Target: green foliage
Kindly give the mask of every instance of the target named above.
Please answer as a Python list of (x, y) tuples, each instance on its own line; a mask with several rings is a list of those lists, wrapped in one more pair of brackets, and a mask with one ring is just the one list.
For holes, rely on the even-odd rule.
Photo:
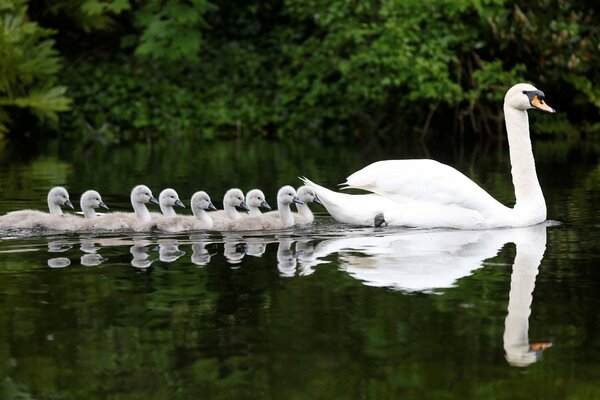
[[(595, 28), (600, 8), (595, 2), (556, 0), (534, 2), (495, 0), (447, 0), (432, 2), (413, 0), (370, 1), (328, 0), (295, 0), (231, 2), (219, 0), (152, 0), (138, 3), (130, 0), (64, 0), (43, 2), (31, 11), (32, 18), (58, 31), (59, 49), (68, 59), (69, 67), (61, 78), (76, 98), (74, 112), (62, 123), (62, 131), (89, 132), (106, 140), (127, 141), (160, 137), (198, 136), (202, 138), (240, 136), (315, 138), (339, 142), (366, 136), (387, 140), (408, 125), (424, 132), (449, 129), (448, 120), (461, 131), (468, 127), (478, 133), (498, 134), (502, 131), (502, 99), (507, 88), (517, 81), (530, 81), (547, 92), (558, 110), (578, 107), (571, 120), (597, 119), (600, 97), (592, 83), (600, 71), (600, 42)], [(41, 87), (54, 87), (54, 70)], [(58, 61), (51, 42), (45, 39), (46, 50)], [(8, 118), (7, 110), (0, 110), (0, 118)], [(37, 104), (58, 104), (51, 100)], [(34, 53), (48, 59), (43, 51)], [(33, 101), (18, 101), (29, 106)]]
[(18, 0), (11, 0), (0, 4), (0, 133), (7, 132), (7, 125), (10, 121), (9, 111), (11, 107), (25, 108), (30, 110), (39, 117), (57, 121), (57, 112), (69, 110), (70, 100), (65, 96), (66, 86), (56, 86), (56, 77), (60, 67), (58, 53), (54, 48), (54, 41), (48, 38), (54, 31), (42, 28), (36, 23), (29, 21), (26, 16), (26, 6), (24, 1)]

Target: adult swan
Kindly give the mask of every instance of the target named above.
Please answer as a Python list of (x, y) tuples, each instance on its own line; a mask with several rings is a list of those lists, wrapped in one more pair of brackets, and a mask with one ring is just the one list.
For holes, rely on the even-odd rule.
[(350, 175), (345, 183), (346, 187), (366, 190), (373, 193), (362, 195), (351, 195), (331, 191), (304, 178), (304, 182), (313, 188), (328, 211), (338, 222), (370, 226), (384, 221), (391, 225), (419, 227), (425, 228), (444, 227), (463, 229), (477, 229), (503, 227), (520, 227), (533, 225), (546, 220), (546, 204), (537, 178), (529, 131), (527, 109), (537, 109), (551, 113), (556, 111), (545, 103), (543, 92), (529, 84), (519, 83), (508, 90), (503, 102), (516, 200), (515, 208), (508, 208), (496, 200), (477, 184), (452, 167), (432, 160), (389, 160), (376, 162)]

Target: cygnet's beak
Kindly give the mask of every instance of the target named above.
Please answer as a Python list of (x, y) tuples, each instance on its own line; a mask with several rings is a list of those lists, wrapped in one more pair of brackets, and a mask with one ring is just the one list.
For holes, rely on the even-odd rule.
[(185, 208), (185, 206), (181, 201), (180, 199), (177, 199), (174, 204), (179, 207), (184, 208)]
[(246, 211), (250, 211), (250, 210), (245, 200), (240, 203), (239, 207)]
[(315, 195), (313, 200), (312, 202), (319, 205), (323, 206), (323, 204), (317, 196)]
[(69, 208), (74, 210), (74, 206), (73, 205), (68, 198), (63, 204), (65, 206)]
[(261, 201), (260, 207), (268, 210), (271, 210), (271, 208), (269, 204), (265, 201), (263, 201), (262, 203)]
[(294, 196), (292, 202), (298, 204), (305, 204), (296, 196)]
[(108, 210), (109, 208), (104, 202), (100, 202), (99, 205), (99, 207), (104, 209)]
[(151, 196), (149, 199), (149, 202), (152, 203), (159, 205), (160, 204), (158, 200), (155, 198)]
[(217, 211), (217, 209), (211, 201), (208, 206), (209, 211), (210, 210)]

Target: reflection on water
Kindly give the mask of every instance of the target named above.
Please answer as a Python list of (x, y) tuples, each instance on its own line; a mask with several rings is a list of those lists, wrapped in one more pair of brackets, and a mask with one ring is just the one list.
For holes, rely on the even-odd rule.
[[(163, 263), (172, 263), (184, 259), (191, 247), (190, 260), (194, 265), (206, 266), (221, 250), (226, 262), (238, 269), (246, 255), (257, 257), (265, 256), (269, 247), (276, 249), (276, 264), (279, 276), (283, 278), (310, 276), (319, 265), (327, 265), (335, 258), (340, 269), (364, 285), (392, 289), (404, 292), (441, 293), (446, 289), (456, 286), (458, 281), (485, 265), (485, 261), (496, 256), (506, 243), (515, 243), (516, 251), (512, 271), (507, 315), (505, 321), (503, 339), (506, 360), (513, 366), (526, 366), (540, 359), (542, 351), (552, 345), (548, 342), (530, 343), (528, 335), (530, 314), (536, 278), (546, 247), (546, 223), (532, 227), (483, 231), (437, 230), (372, 230), (360, 229), (349, 231), (344, 237), (314, 238), (289, 234), (279, 234), (272, 236), (245, 236), (239, 233), (224, 233), (220, 239), (216, 234), (199, 233), (183, 237), (162, 237), (154, 238), (142, 236), (112, 238), (83, 235), (78, 238), (60, 237), (48, 238), (48, 253), (66, 252), (78, 246), (81, 253), (80, 264), (86, 266), (98, 266), (108, 259), (99, 253), (107, 248), (128, 246), (132, 257), (131, 265), (136, 268), (149, 268), (157, 260)], [(52, 268), (65, 268), (73, 263), (68, 257), (50, 257), (46, 263)]]

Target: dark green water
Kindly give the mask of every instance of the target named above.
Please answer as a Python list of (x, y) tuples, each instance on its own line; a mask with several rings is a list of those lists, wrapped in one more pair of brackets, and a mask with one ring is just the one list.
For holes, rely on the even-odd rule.
[[(600, 176), (598, 149), (584, 142), (552, 142), (541, 139), (534, 142), (539, 175), (548, 205), (549, 218), (560, 223), (521, 229), (474, 232), (355, 228), (338, 225), (320, 209), (314, 226), (265, 234), (127, 235), (55, 235), (47, 237), (2, 237), (0, 245), (0, 399), (600, 399)], [(449, 141), (428, 149), (407, 144), (386, 150), (373, 145), (352, 149), (266, 143), (180, 144), (122, 149), (93, 148), (81, 149), (54, 143), (35, 149), (5, 147), (0, 153), (0, 213), (25, 207), (44, 209), (47, 189), (55, 185), (66, 185), (75, 201), (84, 189), (97, 188), (112, 211), (127, 208), (130, 187), (145, 182), (157, 195), (163, 187), (174, 187), (186, 204), (195, 190), (208, 190), (218, 207), (224, 190), (231, 186), (263, 188), (272, 204), (280, 184), (299, 184), (299, 174), (331, 187), (372, 160), (430, 156), (461, 169), (506, 204), (514, 201), (506, 149), (495, 144), (461, 147)]]

